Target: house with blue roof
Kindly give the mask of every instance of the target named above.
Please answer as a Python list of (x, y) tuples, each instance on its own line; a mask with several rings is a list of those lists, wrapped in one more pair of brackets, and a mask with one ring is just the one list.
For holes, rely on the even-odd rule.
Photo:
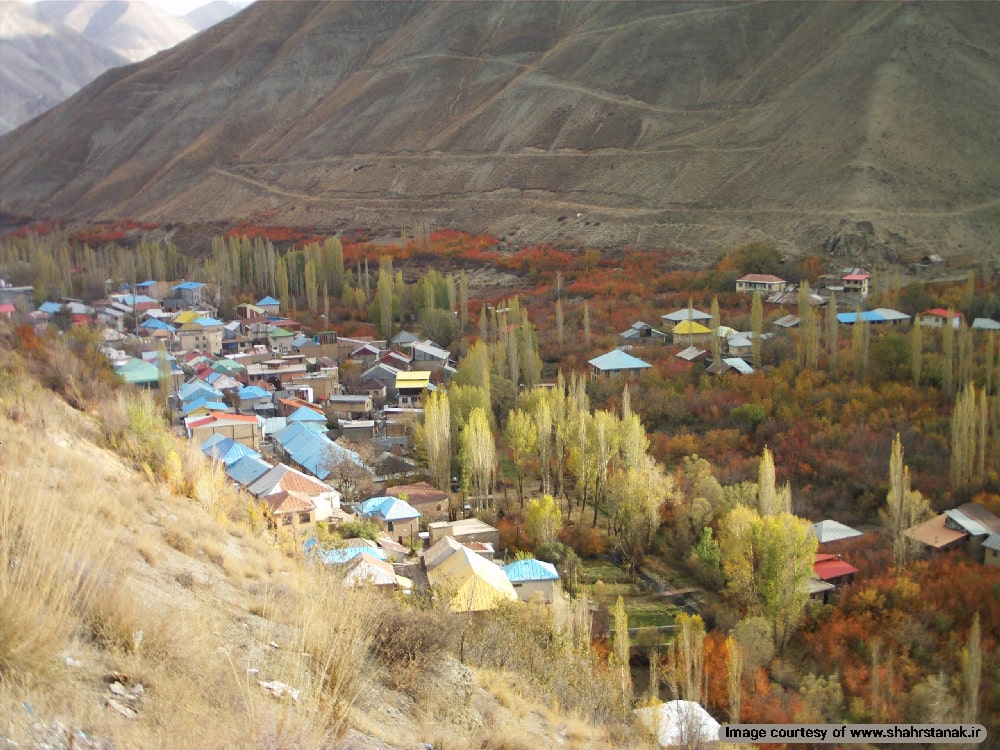
[(588, 361), (591, 368), (591, 376), (595, 378), (600, 376), (607, 377), (623, 375), (628, 376), (634, 376), (652, 365), (619, 349), (616, 349)]
[(332, 472), (332, 466), (342, 460), (350, 461), (368, 473), (371, 473), (358, 454), (343, 447), (331, 440), (322, 432), (316, 432), (317, 423), (305, 422), (291, 422), (285, 428), (274, 434), (275, 444), (284, 459), (298, 465), (320, 479), (326, 479)]
[(256, 307), (260, 308), (265, 315), (276, 316), (280, 315), (280, 301), (271, 296), (265, 296), (256, 303)]
[(246, 455), (225, 466), (225, 470), (227, 477), (241, 487), (245, 488), (257, 480), (273, 467), (257, 455)]
[(386, 561), (386, 554), (379, 548), (372, 548), (365, 546), (354, 546), (323, 549), (313, 537), (305, 542), (304, 547), (307, 558), (315, 560), (325, 565), (345, 565), (361, 555), (366, 554), (382, 561)]
[(202, 452), (207, 456), (221, 462), (226, 466), (230, 465), (245, 457), (253, 457), (260, 458), (260, 454), (256, 451), (242, 444), (237, 442), (231, 438), (226, 437), (221, 440), (216, 441), (207, 447), (202, 443)]
[(188, 306), (199, 306), (203, 304), (203, 292), (205, 284), (198, 282), (189, 282), (183, 282), (172, 287), (171, 290), (175, 296), (179, 296)]
[(228, 405), (220, 400), (212, 400), (202, 397), (183, 404), (181, 410), (184, 417), (189, 417), (203, 415), (207, 415), (211, 413), (227, 412), (229, 409)]
[(63, 307), (62, 303), (47, 301), (41, 304), (38, 308), (38, 310), (49, 315), (54, 315), (60, 313)]
[(554, 565), (550, 563), (532, 558), (515, 561), (504, 566), (504, 571), (511, 583), (519, 599), (525, 601), (534, 598), (541, 597), (547, 604), (560, 595), (560, 577)]
[(378, 496), (369, 499), (355, 506), (355, 515), (376, 521), (382, 530), (394, 538), (408, 538), (411, 542), (418, 539), (420, 512), (415, 509), (402, 499), (390, 496)]
[(220, 401), (224, 398), (222, 392), (212, 387), (203, 381), (197, 379), (182, 385), (179, 389), (178, 393), (180, 400), (184, 403), (189, 403), (201, 398), (212, 401)]
[(301, 406), (286, 417), (289, 422), (310, 422), (324, 425), (328, 424), (326, 416), (307, 406)]

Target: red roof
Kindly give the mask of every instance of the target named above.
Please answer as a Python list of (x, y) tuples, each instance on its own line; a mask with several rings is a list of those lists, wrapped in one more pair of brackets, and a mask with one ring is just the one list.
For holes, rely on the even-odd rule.
[[(851, 575), (857, 573), (858, 569), (846, 562), (842, 560), (836, 555), (816, 555), (816, 561), (814, 564), (813, 571), (817, 578), (825, 581), (847, 575)], [(820, 558), (834, 558), (820, 560)]]
[(17, 311), (14, 305), (9, 303), (0, 304), (0, 314), (7, 313), (13, 313)]
[(926, 311), (921, 315), (926, 315), (946, 318), (950, 317), (961, 318), (962, 314), (953, 310), (950, 314), (948, 310), (941, 308), (935, 308)]
[(848, 274), (843, 277), (843, 280), (848, 281), (862, 281), (870, 278), (870, 274)]
[(233, 414), (217, 415), (213, 414), (202, 419), (188, 424), (188, 428), (193, 428), (216, 422), (224, 423), (229, 422), (235, 422), (258, 423), (258, 417), (251, 415), (241, 415)]

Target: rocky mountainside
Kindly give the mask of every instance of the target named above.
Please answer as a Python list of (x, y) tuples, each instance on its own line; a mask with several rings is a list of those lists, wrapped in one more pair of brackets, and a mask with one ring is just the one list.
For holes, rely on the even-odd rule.
[(0, 132), (5, 132), (37, 116), (74, 93), (109, 68), (128, 63), (125, 58), (61, 24), (54, 24), (44, 18), (35, 6), (16, 2), (0, 2), (0, 91), (3, 101), (0, 111)]
[(994, 114), (1000, 110), (1000, 5), (991, 3), (455, 2), (258, 2), (247, 10), (139, 66), (113, 70), (41, 119), (0, 139), (0, 207), (12, 213), (85, 219), (120, 217), (159, 221), (225, 221), (265, 214), (272, 223), (336, 229), (363, 224), (394, 227), (420, 222), (491, 232), (510, 241), (577, 245), (669, 245), (688, 252), (694, 265), (747, 240), (770, 241), (789, 253), (851, 250), (874, 259), (894, 260), (927, 253), (977, 257), (991, 254), (1000, 240), (1000, 170)]
[(109, 0), (89, 1), (43, 0), (38, 5), (40, 12), (51, 21), (60, 23), (78, 32), (88, 39), (112, 50), (131, 62), (137, 62), (148, 58), (161, 50), (172, 47), (196, 33), (196, 28), (186, 21), (141, 0)]

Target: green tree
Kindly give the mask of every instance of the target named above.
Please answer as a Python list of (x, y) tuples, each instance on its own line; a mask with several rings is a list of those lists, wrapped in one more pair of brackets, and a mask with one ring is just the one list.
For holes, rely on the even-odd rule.
[(752, 355), (753, 365), (755, 369), (759, 369), (762, 365), (761, 354), (761, 339), (763, 331), (763, 305), (761, 295), (759, 291), (754, 291), (751, 304), (751, 333)]
[(493, 434), (486, 411), (479, 406), (472, 410), (462, 435), (463, 459), (463, 486), (470, 488), (478, 510), (482, 510), (485, 505), (489, 505), (492, 493), (496, 467), (496, 449)]
[(743, 506), (737, 506), (724, 517), (720, 526), (720, 554), (730, 593), (747, 606), (750, 611), (768, 620), (777, 649), (783, 649), (796, 628), (808, 598), (808, 582), (811, 577), (817, 541), (809, 532), (810, 523), (787, 512), (764, 517)]
[(923, 352), (922, 333), (922, 327), (919, 323), (915, 323), (911, 328), (910, 339), (910, 365), (911, 373), (915, 386), (919, 387), (922, 375)]
[(826, 308), (826, 344), (828, 355), (829, 370), (832, 375), (836, 375), (837, 369), (837, 358), (839, 346), (839, 321), (837, 317), (838, 311), (835, 293), (831, 292), (830, 298)]
[(537, 547), (556, 541), (562, 525), (562, 515), (558, 504), (551, 496), (546, 494), (539, 498), (534, 498), (529, 501), (525, 513), (525, 533), (531, 541)]
[(424, 403), (423, 426), (423, 443), (430, 474), (439, 490), (448, 491), (450, 484), (452, 453), (450, 401), (446, 392), (434, 391), (428, 394)]
[(506, 442), (516, 471), (518, 496), (520, 506), (524, 508), (524, 492), (523, 485), (524, 475), (536, 453), (538, 436), (537, 429), (531, 414), (519, 409), (515, 409), (509, 412), (505, 433)]
[(919, 492), (912, 490), (909, 470), (903, 460), (903, 450), (900, 437), (897, 433), (893, 442), (890, 460), (889, 485), (885, 508), (879, 512), (892, 542), (894, 564), (897, 570), (903, 570), (914, 553), (915, 542), (905, 534), (908, 529), (924, 520), (929, 514), (929, 505)]

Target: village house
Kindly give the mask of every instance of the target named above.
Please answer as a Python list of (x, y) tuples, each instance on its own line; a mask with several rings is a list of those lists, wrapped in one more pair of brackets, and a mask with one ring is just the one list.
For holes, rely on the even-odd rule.
[(591, 378), (618, 376), (635, 376), (644, 369), (651, 367), (649, 363), (620, 350), (616, 349), (612, 351), (588, 361), (591, 368)]
[(786, 283), (785, 280), (771, 274), (749, 273), (736, 280), (736, 291), (742, 293), (749, 293), (760, 292), (764, 298), (783, 290)]
[(511, 583), (519, 599), (523, 601), (528, 601), (533, 598), (539, 598), (546, 603), (550, 603), (560, 595), (560, 578), (555, 566), (550, 563), (530, 558), (515, 561), (504, 566), (504, 571)]
[(508, 601), (517, 601), (518, 597), (510, 581), (498, 565), (484, 559), (467, 548), (463, 547), (451, 554), (443, 561), (428, 572), (428, 581), (444, 596), (452, 612), (472, 612), (496, 609), (501, 603)]
[(214, 413), (207, 416), (190, 418), (184, 420), (188, 438), (200, 444), (214, 434), (218, 434), (224, 437), (229, 437), (257, 451), (260, 449), (261, 431), (259, 417), (234, 414), (222, 414)]
[(205, 284), (197, 282), (186, 281), (176, 285), (171, 288), (174, 297), (178, 297), (183, 300), (184, 305), (191, 307), (198, 307), (204, 304), (204, 296)]
[(411, 370), (436, 370), (447, 366), (451, 353), (429, 340), (421, 342), (415, 342), (411, 345), (412, 359), (410, 366)]
[(682, 322), (689, 321), (696, 322), (702, 325), (711, 327), (712, 315), (694, 308), (683, 308), (670, 313), (660, 316), (663, 321), (664, 330), (668, 333), (672, 333), (676, 325)]
[(420, 513), (406, 502), (396, 497), (388, 496), (378, 496), (369, 499), (355, 506), (355, 513), (358, 517), (374, 520), (384, 532), (395, 538), (414, 544), (418, 538)]
[(373, 410), (372, 399), (366, 395), (333, 395), (328, 398), (324, 405), (324, 410), (328, 418), (332, 420), (346, 419), (351, 420), (370, 418)]
[(713, 335), (712, 329), (696, 321), (690, 320), (686, 320), (678, 323), (672, 328), (673, 342), (674, 346), (711, 346), (711, 339)]
[(266, 296), (259, 300), (258, 300), (255, 306), (262, 311), (263, 315), (276, 317), (280, 315), (280, 301), (271, 296)]
[(301, 492), (283, 490), (272, 494), (262, 496), (260, 500), (265, 509), (265, 515), (271, 528), (278, 528), (296, 526), (313, 526), (315, 522), (316, 506), (310, 498)]
[(668, 339), (668, 335), (653, 328), (651, 325), (641, 321), (637, 321), (619, 335), (625, 342), (634, 343), (640, 343), (644, 340), (649, 340), (664, 344)]
[(445, 536), (449, 536), (463, 544), (474, 542), (488, 543), (495, 549), (499, 544), (499, 530), (477, 518), (468, 518), (452, 521), (432, 522), (428, 524), (429, 544), (433, 545)]
[(437, 488), (426, 482), (419, 482), (411, 484), (388, 487), (385, 492), (386, 495), (403, 499), (420, 512), (422, 516), (435, 521), (447, 519), (449, 510), (450, 494)]
[(430, 381), (430, 373), (426, 371), (399, 371), (396, 376), (395, 387), (398, 405), (402, 407), (420, 405), (424, 394), (431, 388)]
[(942, 308), (935, 308), (922, 312), (917, 315), (917, 321), (919, 325), (927, 327), (942, 328), (946, 320), (950, 320), (952, 327), (957, 329), (961, 326), (962, 316), (961, 312), (946, 310)]
[(271, 495), (283, 492), (296, 492), (308, 498), (314, 506), (312, 518), (316, 521), (326, 521), (340, 509), (341, 495), (336, 489), (318, 479), (284, 464), (279, 464), (270, 468), (247, 486), (247, 491), (255, 497), (262, 500)]

